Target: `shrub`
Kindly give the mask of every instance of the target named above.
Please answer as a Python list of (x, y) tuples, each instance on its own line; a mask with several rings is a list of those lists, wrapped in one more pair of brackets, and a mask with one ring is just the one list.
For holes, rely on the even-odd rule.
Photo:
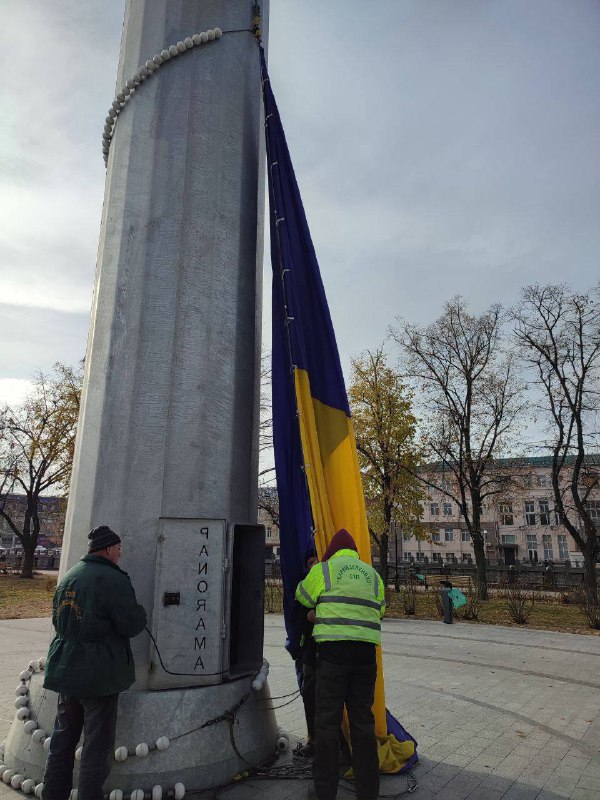
[(513, 621), (519, 624), (526, 624), (529, 619), (535, 603), (535, 591), (527, 592), (518, 587), (514, 587), (506, 590), (505, 594), (507, 602), (507, 609)]
[(401, 591), (401, 600), (405, 615), (414, 615), (416, 611), (416, 592), (414, 586), (407, 587), (403, 587)]
[(477, 592), (473, 589), (469, 588), (464, 593), (467, 600), (467, 604), (454, 612), (457, 618), (465, 620), (477, 620), (479, 612), (481, 600), (479, 598)]
[(589, 626), (593, 629), (600, 630), (600, 605), (597, 605), (590, 602), (584, 588), (581, 587), (573, 591), (573, 600), (579, 607), (587, 618)]

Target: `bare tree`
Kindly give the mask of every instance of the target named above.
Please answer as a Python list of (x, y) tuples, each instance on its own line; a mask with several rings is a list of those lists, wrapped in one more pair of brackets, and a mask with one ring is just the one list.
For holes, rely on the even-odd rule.
[[(32, 577), (34, 555), (40, 529), (41, 498), (52, 488), (68, 493), (71, 472), (80, 399), (82, 371), (57, 364), (53, 379), (40, 374), (31, 393), (19, 407), (4, 406), (0, 411), (0, 515), (19, 539), (23, 547), (24, 555), (22, 577)], [(19, 506), (10, 502), (12, 492), (23, 493), (25, 499), (23, 513), (19, 513)]]
[(417, 421), (412, 410), (412, 394), (403, 383), (400, 374), (388, 366), (385, 352), (381, 347), (373, 352), (369, 351), (357, 358), (352, 359), (353, 374), (349, 395), (366, 504), (370, 535), (379, 550), (381, 575), (386, 587), (388, 579), (388, 562), (389, 536), (393, 520), (401, 523), (405, 531), (411, 530), (417, 537), (421, 531), (421, 501), (426, 498), (421, 482), (415, 477), (420, 463), (421, 451), (417, 438)]
[(503, 350), (501, 337), (503, 317), (500, 305), (495, 305), (480, 316), (470, 315), (464, 299), (457, 297), (444, 305), (444, 312), (437, 321), (426, 327), (404, 324), (391, 333), (405, 354), (408, 374), (416, 383), (423, 407), (425, 422), (424, 443), (431, 461), (430, 468), (419, 471), (419, 477), (425, 485), (440, 492), (457, 503), (472, 540), (476, 560), (478, 591), (482, 599), (487, 598), (487, 577), (484, 533), (482, 529), (482, 505), (486, 499), (505, 492), (510, 479), (508, 470), (495, 461), (499, 455), (509, 451), (523, 405), (523, 387), (518, 379), (513, 355)]
[(600, 457), (592, 452), (591, 433), (597, 430), (597, 420), (600, 409), (600, 285), (586, 293), (577, 294), (565, 286), (535, 286), (523, 289), (521, 303), (512, 313), (515, 324), (515, 332), (526, 362), (535, 369), (534, 383), (541, 389), (549, 419), (550, 444), (552, 455), (552, 482), (555, 507), (561, 521), (579, 547), (584, 559), (586, 596), (589, 603), (595, 606), (599, 603), (596, 570), (600, 549), (597, 517), (590, 504), (600, 487)]

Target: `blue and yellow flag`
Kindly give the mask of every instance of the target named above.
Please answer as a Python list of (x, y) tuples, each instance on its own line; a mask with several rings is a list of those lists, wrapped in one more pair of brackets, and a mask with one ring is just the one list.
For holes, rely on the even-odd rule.
[[(317, 260), (274, 96), (270, 84), (263, 52), (261, 48), (270, 210), (271, 253), (273, 277), (272, 383), (274, 449), (279, 502), (282, 576), (284, 584), (284, 611), (291, 652), (299, 637), (293, 616), (295, 586), (305, 575), (305, 555), (313, 540), (320, 558), (337, 530), (344, 528), (352, 534), (362, 560), (371, 563), (370, 539), (353, 427), (335, 336)], [(390, 714), (386, 714), (381, 656), (378, 652), (378, 676), (374, 708), (376, 731), (380, 744), (380, 765), (383, 772), (398, 772), (416, 761), (416, 743)]]

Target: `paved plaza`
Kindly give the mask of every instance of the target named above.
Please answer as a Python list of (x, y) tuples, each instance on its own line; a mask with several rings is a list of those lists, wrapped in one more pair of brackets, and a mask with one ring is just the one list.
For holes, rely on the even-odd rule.
[[(597, 800), (600, 796), (600, 637), (459, 623), (448, 627), (437, 621), (385, 620), (383, 642), (388, 706), (419, 742), (420, 763), (413, 769), (417, 784), (414, 800), (551, 800), (562, 798)], [(0, 735), (3, 739), (14, 716), (14, 690), (19, 672), (31, 658), (44, 654), (51, 636), (48, 619), (0, 621)], [(295, 690), (294, 664), (283, 649), (284, 631), (282, 616), (270, 615), (265, 618), (265, 655), (272, 665), (269, 680), (272, 696), (284, 695)], [(307, 782), (295, 780), (263, 781), (250, 780), (218, 794), (226, 800), (297, 800), (306, 796)], [(305, 737), (302, 703), (297, 700), (277, 711), (279, 724), (294, 737)], [(381, 796), (394, 796), (408, 786), (405, 776), (382, 779)], [(16, 800), (18, 794), (0, 782), (0, 800)], [(341, 786), (338, 797), (351, 799), (354, 794)], [(213, 793), (197, 795), (207, 800)]]

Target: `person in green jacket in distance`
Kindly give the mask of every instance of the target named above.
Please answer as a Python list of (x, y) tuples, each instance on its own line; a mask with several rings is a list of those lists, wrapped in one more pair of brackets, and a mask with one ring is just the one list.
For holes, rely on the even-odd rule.
[(56, 634), (50, 646), (46, 664), (44, 688), (59, 692), (58, 707), (44, 776), (43, 800), (68, 800), (72, 788), (75, 751), (82, 732), (84, 737), (80, 768), (78, 795), (81, 800), (102, 800), (104, 783), (110, 771), (114, 748), (119, 693), (129, 688), (135, 680), (135, 667), (129, 640), (139, 634), (146, 626), (146, 612), (138, 603), (128, 574), (118, 567), (121, 551), (121, 538), (107, 526), (99, 526), (89, 533), (88, 554), (66, 573), (57, 588), (54, 598), (52, 620)]
[(379, 793), (379, 764), (372, 708), (377, 674), (376, 647), (381, 641), (381, 619), (385, 610), (385, 598), (383, 582), (372, 566), (360, 560), (354, 539), (348, 531), (341, 529), (334, 535), (320, 563), (315, 565), (297, 587), (296, 600), (312, 611), (308, 618), (314, 621), (313, 637), (317, 644), (316, 708), (315, 719), (315, 751), (313, 765), (314, 789), (309, 789), (308, 797), (314, 800), (335, 800), (339, 781), (339, 734), (345, 705), (348, 715), (357, 800), (376, 800)]

